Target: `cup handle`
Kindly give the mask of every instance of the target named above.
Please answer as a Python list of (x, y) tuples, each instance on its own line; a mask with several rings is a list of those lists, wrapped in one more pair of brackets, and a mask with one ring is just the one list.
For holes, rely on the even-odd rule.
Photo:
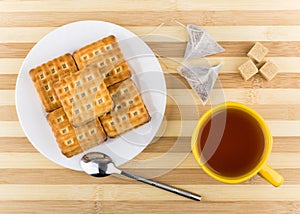
[(263, 178), (274, 186), (277, 187), (281, 185), (283, 183), (284, 179), (282, 175), (280, 174), (267, 164), (265, 164), (259, 172), (258, 174)]

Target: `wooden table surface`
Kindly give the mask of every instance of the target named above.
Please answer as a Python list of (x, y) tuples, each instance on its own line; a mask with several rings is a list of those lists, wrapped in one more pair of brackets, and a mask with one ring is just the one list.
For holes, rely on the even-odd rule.
[[(41, 0), (29, 1), (0, 1), (0, 213), (182, 213), (186, 212), (219, 213), (300, 213), (300, 60), (300, 2), (296, 0), (285, 0), (261, 1), (257, 0), (243, 1), (208, 0), (204, 1), (164, 0), (131, 1), (126, 0), (99, 1), (95, 0), (87, 1), (81, 0), (75, 1)], [(164, 57), (160, 61), (166, 75), (168, 98), (165, 116), (167, 121), (161, 131), (162, 137), (156, 140), (131, 162), (123, 166), (129, 171), (146, 175), (162, 173), (156, 180), (198, 193), (203, 196), (203, 202), (195, 202), (140, 183), (112, 176), (100, 179), (89, 177), (83, 173), (63, 168), (46, 159), (30, 144), (20, 126), (15, 108), (15, 85), (19, 69), (23, 60), (36, 42), (49, 32), (62, 25), (79, 20), (103, 20), (123, 26), (141, 36), (152, 32), (158, 25), (165, 24), (154, 33), (164, 35), (158, 39), (151, 37), (142, 37), (156, 53)], [(185, 43), (187, 39), (185, 29), (177, 24), (174, 20), (187, 24), (192, 23), (204, 27), (225, 48), (226, 52), (208, 57), (208, 61), (213, 64), (224, 62), (219, 78), (226, 100), (235, 101), (247, 104), (255, 109), (266, 119), (274, 136), (273, 150), (268, 162), (286, 178), (282, 187), (275, 188), (257, 176), (244, 183), (237, 185), (223, 184), (212, 179), (201, 170), (190, 153), (174, 169), (167, 163), (158, 164), (152, 160), (167, 153), (175, 159), (187, 148), (194, 125), (201, 114), (211, 107), (202, 106), (198, 99), (190, 99), (191, 90), (186, 83), (176, 72), (176, 68), (184, 53)], [(237, 67), (246, 59), (246, 53), (256, 41), (260, 41), (271, 50), (268, 57), (278, 65), (280, 72), (272, 82), (267, 82), (257, 75), (248, 82), (243, 81), (237, 71)], [(180, 143), (175, 150), (169, 151), (177, 140), (182, 125)], [(176, 61), (166, 59), (171, 56)]]

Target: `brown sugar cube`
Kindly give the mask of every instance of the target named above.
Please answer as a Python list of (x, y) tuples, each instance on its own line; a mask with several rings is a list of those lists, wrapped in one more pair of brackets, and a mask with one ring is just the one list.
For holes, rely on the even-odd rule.
[(241, 65), (238, 69), (239, 70), (241, 75), (244, 79), (244, 80), (248, 80), (249, 79), (257, 73), (258, 73), (258, 70), (256, 66), (253, 62), (252, 60), (249, 60), (247, 61)]
[(261, 62), (265, 56), (266, 56), (269, 51), (267, 48), (260, 43), (258, 42), (255, 43), (255, 44), (248, 53), (247, 56), (253, 59), (258, 62)]
[(273, 62), (269, 61), (267, 61), (260, 69), (259, 71), (265, 79), (269, 81), (273, 79), (278, 72), (278, 68)]

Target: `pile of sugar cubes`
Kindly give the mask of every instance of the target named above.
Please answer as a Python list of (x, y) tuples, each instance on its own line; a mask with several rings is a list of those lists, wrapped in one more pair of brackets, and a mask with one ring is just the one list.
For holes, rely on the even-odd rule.
[(257, 73), (259, 72), (265, 79), (269, 81), (273, 79), (278, 72), (278, 67), (271, 61), (264, 61), (264, 57), (266, 56), (269, 51), (265, 46), (258, 42), (255, 43), (255, 44), (248, 53), (247, 55), (250, 59), (241, 65), (238, 69), (239, 70), (242, 77), (247, 81)]

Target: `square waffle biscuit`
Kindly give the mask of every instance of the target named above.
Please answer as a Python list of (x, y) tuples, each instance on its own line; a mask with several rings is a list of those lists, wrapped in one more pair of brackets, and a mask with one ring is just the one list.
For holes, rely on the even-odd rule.
[(110, 111), (113, 107), (113, 102), (108, 90), (104, 82), (103, 76), (99, 72), (98, 67), (94, 64), (89, 64), (82, 70), (77, 72), (72, 75), (65, 78), (54, 84), (54, 88), (60, 100), (68, 118), (72, 125), (76, 127), (80, 126)]
[(108, 88), (109, 92), (111, 95), (115, 104), (115, 106), (113, 110), (100, 118), (102, 124), (106, 132), (109, 137), (116, 137), (125, 132), (144, 124), (150, 120), (150, 117), (141, 97), (135, 85), (131, 79), (126, 79), (128, 80), (123, 81)]
[(66, 76), (70, 75), (70, 73), (76, 72), (77, 68), (75, 62), (70, 54), (66, 54), (61, 56), (30, 70), (30, 76), (33, 82), (42, 104), (45, 110), (49, 112), (61, 107), (61, 103), (58, 98), (53, 87), (53, 83), (54, 83), (62, 79)]
[(96, 119), (78, 128), (73, 128), (66, 115), (62, 107), (48, 114), (47, 117), (48, 122), (51, 127), (59, 147), (62, 153), (68, 158), (80, 153), (93, 147), (98, 145), (106, 140), (106, 135), (103, 129), (101, 124), (98, 119)]
[(131, 72), (128, 65), (116, 40), (115, 36), (112, 35), (90, 44), (74, 52), (73, 56), (76, 62), (79, 69), (83, 69), (86, 64), (92, 59), (97, 58), (97, 62), (99, 67), (103, 67), (107, 66), (112, 68), (105, 73), (103, 73), (105, 80), (104, 80), (106, 85), (109, 86), (126, 79), (131, 76)]

